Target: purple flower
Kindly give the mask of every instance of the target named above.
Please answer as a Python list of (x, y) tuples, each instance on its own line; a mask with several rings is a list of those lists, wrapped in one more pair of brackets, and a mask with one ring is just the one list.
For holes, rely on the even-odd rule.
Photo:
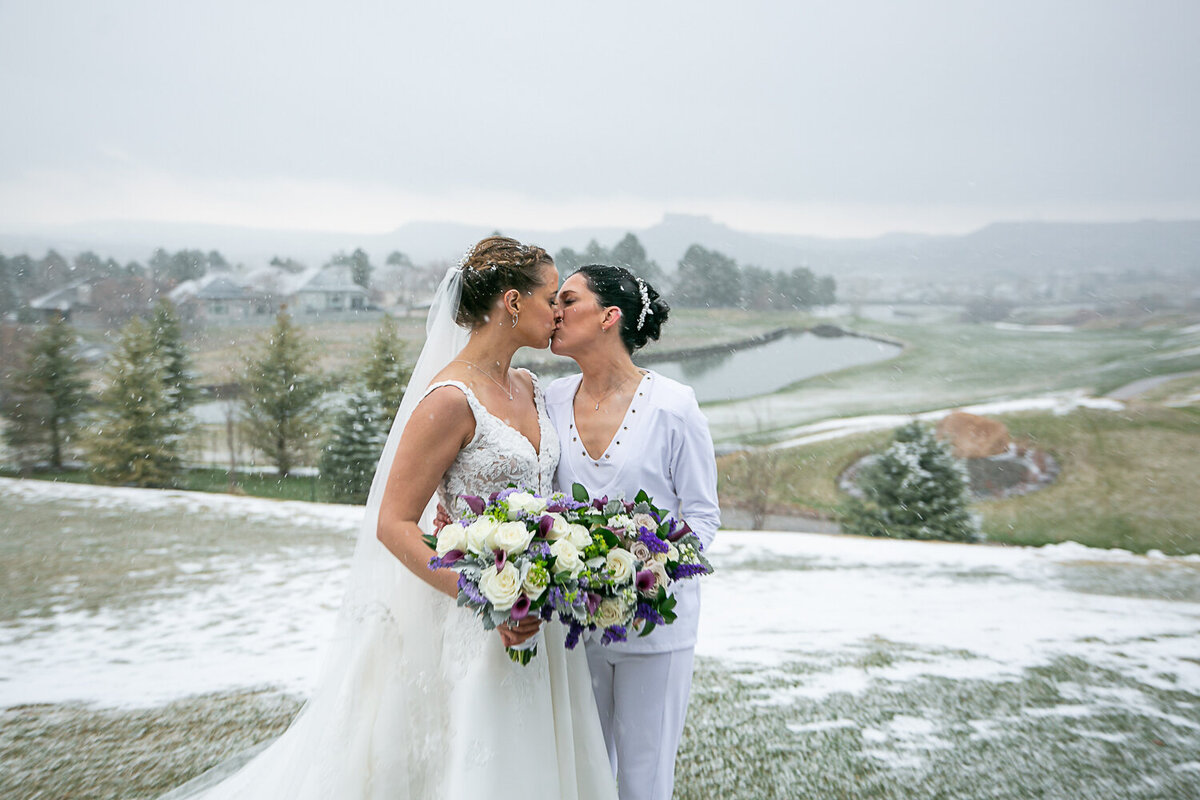
[(586, 595), (586, 600), (588, 612), (589, 615), (594, 615), (600, 604), (602, 599), (600, 595), (593, 592), (588, 592)]
[(545, 542), (534, 541), (530, 545), (527, 550), (530, 554), (546, 558), (550, 556), (550, 550), (549, 545)]
[(593, 500), (591, 504), (593, 507), (600, 511), (602, 511), (609, 501), (607, 495), (603, 497), (599, 498)]
[(501, 571), (505, 566), (507, 559), (507, 552), (498, 548), (493, 551), (493, 555), (495, 559), (495, 567), (497, 572)]
[(584, 627), (575, 622), (571, 622), (569, 630), (565, 638), (564, 644), (569, 649), (573, 649), (578, 643)]
[(641, 618), (658, 625), (666, 624), (663, 616), (649, 604), (645, 602), (639, 602), (635, 611), (635, 617)]
[(545, 603), (539, 611), (539, 615), (542, 620), (547, 621), (552, 620), (555, 608), (549, 603)]
[(510, 613), (510, 617), (514, 620), (520, 620), (525, 618), (529, 614), (531, 600), (526, 595), (521, 594), (512, 606)]
[(508, 487), (508, 488), (501, 490), (493, 495), (493, 503), (505, 499), (512, 494), (518, 491), (518, 489), (514, 487)]
[(451, 550), (441, 557), (432, 557), (428, 566), (432, 570), (449, 567), (451, 566), (465, 555), (463, 551), (457, 550)]
[(641, 593), (646, 593), (655, 587), (656, 579), (654, 573), (649, 570), (643, 570), (638, 572), (635, 579), (636, 590)]
[(626, 501), (623, 504), (625, 509), (627, 513), (632, 513), (636, 505), (635, 503)]
[(666, 553), (670, 551), (667, 543), (658, 537), (656, 533), (644, 527), (641, 527), (637, 540), (645, 544), (648, 549), (653, 553)]
[(487, 600), (480, 592), (475, 584), (464, 576), (460, 574), (458, 580), (458, 588), (471, 602), (479, 606), (483, 606), (487, 604)]
[(625, 627), (620, 625), (613, 625), (606, 629), (603, 634), (601, 640), (602, 645), (608, 645), (616, 641), (627, 641), (627, 631)]
[(588, 507), (588, 503), (579, 502), (569, 498), (562, 499), (551, 502), (547, 505), (547, 512), (553, 512), (562, 513)]
[(676, 528), (674, 519), (671, 522), (671, 529), (667, 536), (668, 541), (675, 542), (682, 538), (692, 531), (686, 522), (680, 523), (680, 527)]
[(484, 512), (486, 505), (482, 498), (474, 495), (460, 494), (459, 496), (467, 505), (474, 514), (478, 515)]
[(540, 519), (538, 525), (538, 532), (540, 536), (545, 537), (547, 536), (553, 527), (554, 519), (548, 515), (543, 515)]
[(695, 563), (680, 563), (675, 570), (675, 574), (671, 577), (675, 580), (679, 580), (689, 578), (694, 576), (707, 574), (711, 571), (703, 564)]

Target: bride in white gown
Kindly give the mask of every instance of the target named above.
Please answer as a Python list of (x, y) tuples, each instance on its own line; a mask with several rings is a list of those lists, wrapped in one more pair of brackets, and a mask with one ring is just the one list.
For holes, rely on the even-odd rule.
[(477, 244), (443, 280), (430, 311), (425, 344), (377, 469), (355, 551), (348, 590), (315, 692), (287, 731), (243, 765), (230, 764), (182, 787), (168, 797), (340, 800), (398, 798), (429, 800), (616, 800), (616, 789), (609, 767), (583, 648), (565, 649), (562, 625), (543, 624), (537, 654), (526, 667), (510, 661), (503, 648), (536, 634), (536, 620), (486, 633), (472, 613), (457, 606), (455, 573), (427, 569), (431, 552), (419, 537), (429, 526), (438, 499), (456, 515), (464, 509), (458, 494), (488, 495), (513, 483), (544, 495), (551, 491), (560, 448), (534, 375), (508, 366), (520, 346), (547, 347), (553, 327), (558, 274), (545, 250), (491, 236)]

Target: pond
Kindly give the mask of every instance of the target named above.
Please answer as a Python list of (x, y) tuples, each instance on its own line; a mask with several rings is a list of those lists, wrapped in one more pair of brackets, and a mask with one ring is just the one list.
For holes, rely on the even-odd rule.
[(803, 379), (859, 365), (885, 360), (899, 354), (902, 348), (897, 345), (857, 336), (819, 337), (807, 331), (789, 334), (764, 344), (739, 350), (670, 361), (656, 362), (646, 365), (661, 374), (692, 386), (700, 403), (738, 399), (771, 393)]

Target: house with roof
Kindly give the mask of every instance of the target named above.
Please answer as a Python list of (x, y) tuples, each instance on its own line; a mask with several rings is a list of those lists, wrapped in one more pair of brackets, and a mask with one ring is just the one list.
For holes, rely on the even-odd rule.
[(366, 289), (353, 281), (351, 266), (342, 264), (335, 264), (301, 273), (292, 292), (292, 307), (303, 313), (316, 313), (361, 310), (367, 307), (368, 293)]
[(52, 291), (31, 300), (28, 307), (40, 318), (47, 321), (59, 316), (66, 320), (76, 324), (87, 324), (99, 321), (99, 309), (94, 299), (92, 282), (88, 280), (80, 280), (69, 285)]
[(183, 318), (192, 321), (215, 322), (244, 320), (259, 315), (270, 314), (274, 309), (265, 294), (239, 282), (227, 273), (211, 273), (200, 278), (183, 282), (169, 293), (168, 297), (175, 304)]

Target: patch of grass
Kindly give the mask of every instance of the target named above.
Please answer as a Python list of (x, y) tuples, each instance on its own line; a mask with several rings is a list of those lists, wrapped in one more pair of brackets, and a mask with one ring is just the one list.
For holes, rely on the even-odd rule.
[[(328, 482), (319, 475), (289, 475), (286, 479), (270, 473), (238, 472), (236, 478), (234, 493), (281, 500), (294, 500), (320, 502), (331, 502), (332, 492)], [(179, 476), (177, 485), (173, 488), (190, 491), (225, 493), (230, 491), (228, 472), (222, 469), (198, 468), (183, 471)], [(0, 477), (27, 478), (60, 482), (96, 485), (107, 485), (95, 479), (91, 472), (85, 469), (66, 469), (59, 471), (41, 469), (25, 476), (10, 468), (0, 468)]]
[(1142, 553), (1155, 548), (1169, 554), (1200, 553), (1200, 522), (1195, 513), (1195, 502), (1200, 493), (1200, 413), (1195, 409), (1174, 409), (1151, 406), (1136, 406), (1123, 413), (1083, 410), (1066, 415), (1024, 414), (1002, 417), (1014, 437), (1027, 440), (1057, 457), (1062, 470), (1055, 484), (1029, 495), (976, 504), (983, 517), (983, 531), (991, 541), (1037, 545), (1070, 540), (1100, 548), (1120, 548)]
[(22, 800), (38, 798), (63, 798), (105, 800), (155, 798), (221, 762), (284, 731), (300, 706), (299, 700), (272, 692), (240, 692), (196, 697), (158, 708), (133, 710), (98, 709), (74, 705), (37, 705), (16, 707), (0, 712), (0, 797)]
[[(677, 763), (677, 799), (835, 797), (851, 800), (896, 800), (922, 797), (1015, 800), (1033, 797), (1105, 797), (1192, 798), (1200, 788), (1200, 773), (1173, 768), (1193, 761), (1200, 742), (1200, 706), (1192, 695), (1147, 687), (1077, 659), (1063, 659), (1009, 681), (953, 680), (932, 677), (896, 684), (877, 680), (861, 694), (836, 693), (815, 701), (787, 689), (804, 686), (808, 672), (742, 673), (706, 659), (699, 662), (683, 745)], [(1113, 693), (1139, 697), (1141, 702), (1113, 701)]]
[[(1169, 555), (1200, 553), (1200, 520), (1195, 513), (1196, 498), (1200, 496), (1200, 409), (1136, 405), (1121, 413), (1081, 409), (1070, 414), (1026, 413), (1001, 416), (1013, 437), (1052, 453), (1062, 467), (1057, 481), (1045, 489), (1023, 496), (975, 503), (972, 508), (982, 515), (982, 528), (989, 542), (1040, 546), (1069, 540), (1100, 548), (1123, 548), (1140, 554), (1156, 548)], [(878, 450), (890, 439), (890, 431), (849, 437), (793, 448), (773, 455), (777, 460), (772, 471), (759, 470), (743, 455), (735, 454), (718, 459), (722, 502), (741, 507), (753, 501), (756, 492), (767, 491), (775, 506), (834, 515), (845, 496), (836, 486), (837, 475), (863, 455)]]

